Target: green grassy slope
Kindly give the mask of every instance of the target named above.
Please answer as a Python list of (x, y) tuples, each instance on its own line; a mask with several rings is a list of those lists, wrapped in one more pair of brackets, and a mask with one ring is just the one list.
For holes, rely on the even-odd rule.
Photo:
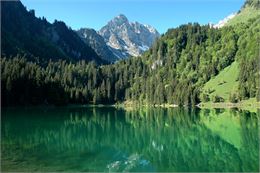
[(227, 67), (223, 70), (216, 76), (214, 77), (206, 83), (201, 92), (208, 95), (210, 100), (212, 101), (212, 97), (217, 95), (218, 96), (222, 97), (224, 100), (224, 101), (228, 101), (229, 99), (230, 94), (233, 93), (237, 92), (238, 88), (238, 80), (237, 82), (239, 70), (238, 68), (238, 64), (236, 61), (231, 64), (231, 65)]
[(255, 18), (260, 15), (260, 10), (249, 6), (244, 8), (242, 9), (244, 10), (242, 10), (233, 18), (224, 26), (233, 26), (238, 24), (241, 23), (245, 22), (253, 18)]
[[(203, 95), (207, 95), (209, 99), (207, 102), (203, 101), (202, 102), (201, 106), (205, 108), (208, 107), (208, 108), (215, 107), (227, 107), (231, 106), (232, 108), (232, 105), (230, 105), (230, 95), (238, 92), (238, 80), (237, 80), (239, 76), (239, 67), (238, 62), (234, 61), (231, 65), (227, 67), (223, 70), (216, 76), (214, 77), (206, 83), (202, 89), (202, 91), (200, 96), (202, 99)], [(260, 106), (260, 102), (257, 102), (256, 97), (252, 98), (250, 98), (246, 100), (240, 100), (237, 106), (243, 109), (243, 110), (247, 110), (251, 112), (257, 112), (257, 108)], [(219, 96), (223, 99), (222, 103), (213, 104), (213, 99), (215, 96)]]
[(250, 20), (251, 19), (256, 18), (260, 16), (260, 1), (258, 0), (246, 0), (243, 6), (241, 9), (233, 19), (229, 20), (227, 24), (224, 26), (232, 26), (236, 25), (240, 23), (244, 23)]

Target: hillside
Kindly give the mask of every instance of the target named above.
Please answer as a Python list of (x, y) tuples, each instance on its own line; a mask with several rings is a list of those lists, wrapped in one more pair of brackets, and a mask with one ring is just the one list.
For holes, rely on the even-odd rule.
[(229, 20), (225, 26), (231, 26), (236, 25), (242, 23), (244, 23), (251, 19), (258, 17), (260, 17), (260, 1), (258, 0), (246, 0), (245, 4), (243, 6), (236, 15), (235, 17), (230, 20)]
[[(235, 57), (235, 61), (231, 65), (220, 71), (218, 75), (212, 78), (206, 83), (202, 89), (201, 98), (203, 102), (237, 102), (240, 100), (247, 100), (240, 103), (251, 103), (255, 102), (254, 99), (248, 99), (250, 98), (259, 97), (259, 94), (250, 94), (250, 92), (245, 93), (246, 89), (244, 88), (249, 88), (253, 89), (255, 93), (259, 92), (257, 88), (258, 79), (257, 75), (257, 61), (259, 61), (259, 55), (257, 43), (258, 38), (257, 33), (260, 33), (260, 27), (259, 23), (260, 13), (260, 2), (256, 0), (247, 0), (239, 12), (230, 20), (226, 23), (224, 27), (234, 27), (235, 31), (240, 37), (237, 42), (238, 50)], [(242, 80), (244, 82), (238, 82)], [(252, 65), (248, 64), (252, 63)]]
[(63, 60), (67, 60), (75, 62), (79, 60), (94, 61), (99, 64), (107, 62), (101, 59), (95, 52), (92, 48), (86, 45), (74, 31), (67, 27), (65, 23), (60, 21), (56, 21), (52, 24), (48, 22), (45, 18), (36, 18), (34, 10), (27, 11), (27, 10), (20, 1), (1, 1), (1, 23), (2, 21), (1, 30), (1, 39), (2, 43), (1, 52), (1, 57), (5, 57), (16, 56), (16, 54), (24, 55), (28, 58), (35, 61), (39, 61), (44, 64), (45, 64), (51, 59), (55, 61), (62, 59)]

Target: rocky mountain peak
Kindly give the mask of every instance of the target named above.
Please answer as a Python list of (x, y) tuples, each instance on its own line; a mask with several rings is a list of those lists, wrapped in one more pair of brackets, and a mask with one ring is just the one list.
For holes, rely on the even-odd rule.
[(121, 14), (117, 16), (111, 21), (123, 23), (127, 23), (128, 21), (127, 17), (125, 15)]
[(138, 56), (145, 51), (150, 48), (156, 38), (159, 37), (159, 33), (157, 32), (155, 28), (154, 28), (149, 25), (144, 25), (140, 23), (136, 22), (129, 22), (126, 16), (122, 14), (120, 14), (110, 21), (109, 21), (107, 25), (101, 28), (101, 29), (98, 33), (103, 37), (106, 43), (110, 48), (113, 52), (119, 59), (126, 58), (130, 56)]
[(108, 22), (106, 26), (109, 26), (110, 28), (121, 27), (123, 26), (121, 25), (129, 25), (129, 22), (126, 16), (122, 14), (119, 15), (115, 17), (111, 20)]

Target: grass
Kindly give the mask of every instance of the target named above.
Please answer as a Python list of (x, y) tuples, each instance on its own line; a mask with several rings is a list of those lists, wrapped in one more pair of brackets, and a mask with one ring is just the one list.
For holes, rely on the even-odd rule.
[(223, 98), (225, 100), (223, 101), (228, 101), (229, 99), (230, 94), (233, 93), (237, 92), (238, 88), (238, 80), (237, 82), (239, 72), (238, 69), (238, 63), (235, 61), (229, 66), (224, 69), (216, 76), (206, 83), (202, 90), (202, 93), (207, 93), (210, 99), (214, 96), (217, 95)]

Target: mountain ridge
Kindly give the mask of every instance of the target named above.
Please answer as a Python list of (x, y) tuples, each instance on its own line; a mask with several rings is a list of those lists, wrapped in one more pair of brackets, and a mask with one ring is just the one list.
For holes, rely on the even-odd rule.
[(1, 27), (2, 33), (2, 49), (1, 56), (5, 56), (7, 57), (18, 54), (25, 54), (30, 57), (38, 57), (41, 62), (47, 63), (50, 59), (55, 60), (64, 59), (74, 61), (83, 60), (90, 61), (94, 61), (98, 63), (98, 64), (107, 63), (98, 56), (92, 48), (88, 46), (79, 38), (75, 32), (71, 29), (63, 22), (55, 20), (52, 24), (48, 22), (45, 18), (36, 18), (34, 10), (27, 11), (26, 7), (19, 1), (1, 1), (1, 15), (2, 23)]
[(82, 28), (76, 31), (80, 38), (88, 45), (93, 48), (98, 55), (103, 59), (109, 62), (114, 62), (118, 59), (106, 44), (103, 37), (96, 32), (97, 31), (91, 28)]
[(121, 14), (115, 17), (111, 20), (103, 27), (99, 31), (89, 28), (82, 28), (76, 31), (77, 33), (82, 39), (85, 43), (94, 49), (99, 56), (106, 60), (110, 62), (114, 62), (118, 60), (127, 58), (131, 56), (139, 56), (146, 51), (151, 47), (155, 40), (159, 35), (158, 31), (153, 27), (149, 25), (145, 24), (141, 24), (138, 22), (130, 22), (125, 15)]

